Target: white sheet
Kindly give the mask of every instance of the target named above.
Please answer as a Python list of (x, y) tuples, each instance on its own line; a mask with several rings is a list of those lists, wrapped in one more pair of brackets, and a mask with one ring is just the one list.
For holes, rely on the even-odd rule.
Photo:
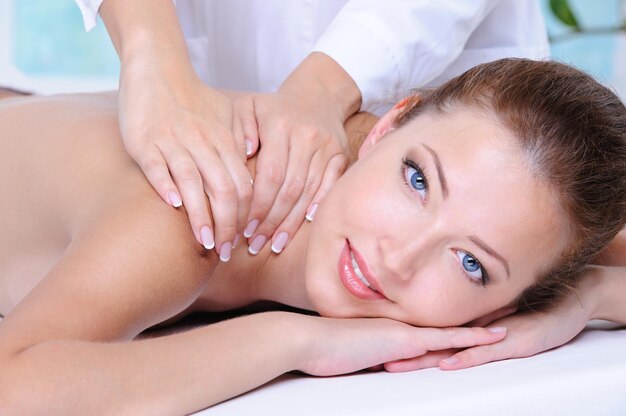
[(203, 416), (234, 415), (289, 415), (308, 416), (357, 415), (361, 416), (380, 415), (464, 415), (626, 415), (626, 329), (599, 330), (605, 323), (594, 321), (581, 335), (565, 346), (530, 358), (502, 361), (464, 370), (449, 372), (432, 369), (400, 374), (378, 373), (364, 373), (341, 377), (321, 378), (286, 375), (251, 392), (198, 413)]

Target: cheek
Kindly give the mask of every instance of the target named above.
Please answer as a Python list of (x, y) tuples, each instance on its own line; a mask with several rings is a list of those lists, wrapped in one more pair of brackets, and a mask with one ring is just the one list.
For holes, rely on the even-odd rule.
[(489, 312), (491, 308), (487, 290), (481, 287), (476, 287), (453, 269), (454, 265), (446, 264), (428, 264), (405, 288), (403, 295), (399, 303), (404, 313), (401, 319), (418, 326), (425, 326), (442, 327), (462, 325)]

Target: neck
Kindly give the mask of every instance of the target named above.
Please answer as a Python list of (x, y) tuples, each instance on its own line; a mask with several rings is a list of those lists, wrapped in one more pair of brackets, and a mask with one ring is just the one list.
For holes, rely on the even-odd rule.
[[(306, 291), (305, 284), (305, 266), (309, 234), (311, 224), (305, 221), (295, 234), (281, 254), (277, 255), (271, 251), (269, 242), (255, 257), (247, 252), (247, 245), (243, 240), (231, 255), (231, 260), (227, 263), (219, 263), (212, 274), (206, 288), (196, 303), (197, 308), (209, 311), (218, 311), (242, 307), (260, 301), (271, 301), (303, 309), (313, 310)], [(345, 126), (348, 139), (348, 157), (350, 163), (354, 161), (360, 145), (375, 122), (377, 118), (367, 113), (359, 113), (348, 120)], [(247, 163), (251, 176), (255, 171), (255, 158), (250, 158)]]
[(298, 231), (281, 254), (272, 253), (269, 242), (255, 257), (247, 253), (247, 246), (244, 241), (232, 252), (230, 261), (226, 263), (218, 263), (210, 278), (208, 285), (196, 303), (199, 309), (210, 311), (220, 311), (242, 307), (260, 301), (271, 301), (299, 308), (312, 310), (305, 288), (305, 260), (310, 224), (305, 222)]
[[(305, 271), (310, 223), (305, 222), (300, 228), (288, 245), (279, 255), (272, 253), (268, 243), (263, 252), (265, 259), (262, 264), (261, 272), (257, 276), (255, 284), (255, 293), (257, 300), (268, 300), (303, 309), (313, 310), (305, 288)], [(254, 273), (251, 273), (251, 278), (254, 279)]]

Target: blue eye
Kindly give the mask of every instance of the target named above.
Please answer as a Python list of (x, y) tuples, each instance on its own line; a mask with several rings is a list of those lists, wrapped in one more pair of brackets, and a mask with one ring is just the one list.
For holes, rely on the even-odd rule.
[(413, 161), (408, 159), (403, 159), (403, 174), (405, 183), (415, 190), (419, 192), (423, 200), (426, 198), (426, 192), (428, 188), (427, 180), (421, 168)]
[(484, 287), (489, 281), (488, 274), (481, 264), (479, 260), (469, 253), (458, 250), (455, 250), (455, 253), (461, 264), (461, 267), (465, 274), (467, 274), (473, 282), (482, 284)]

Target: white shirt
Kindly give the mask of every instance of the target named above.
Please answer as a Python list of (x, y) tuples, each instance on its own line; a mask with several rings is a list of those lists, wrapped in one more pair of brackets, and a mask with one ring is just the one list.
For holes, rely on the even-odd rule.
[[(505, 57), (545, 58), (549, 53), (546, 30), (538, 0), (258, 0), (176, 0), (176, 8), (194, 67), (202, 80), (213, 87), (266, 92), (275, 91), (297, 65), (312, 51), (320, 51), (334, 59), (354, 79), (362, 94), (362, 110), (380, 113), (413, 89), (438, 85), (477, 64)], [(94, 26), (98, 9), (103, 0), (75, 0), (81, 9), (87, 31)]]

